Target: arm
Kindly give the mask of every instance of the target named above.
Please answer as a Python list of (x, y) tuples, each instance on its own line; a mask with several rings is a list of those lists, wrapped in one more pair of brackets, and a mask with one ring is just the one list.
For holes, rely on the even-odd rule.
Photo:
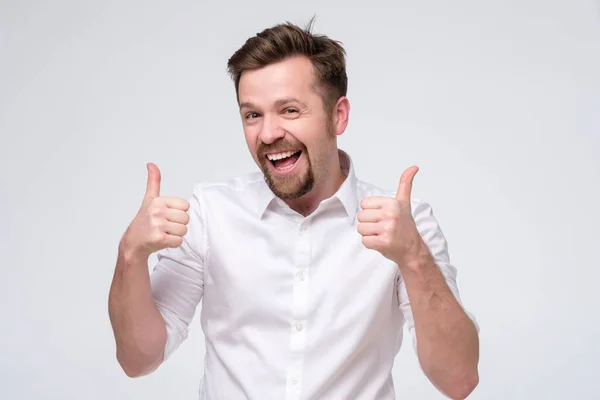
[(471, 317), (460, 303), (455, 277), (457, 271), (449, 263), (446, 241), (428, 203), (419, 203), (415, 208), (415, 222), (421, 238), (415, 240), (417, 246), (405, 256), (399, 265), (402, 278), (399, 289), (400, 306), (406, 317), (410, 331), (415, 339), (418, 358), (425, 374), (436, 388), (453, 399), (465, 399), (479, 383), (478, 371), (479, 349), (478, 329)]
[(412, 182), (418, 168), (412, 167), (404, 171), (395, 197), (371, 197), (363, 199), (361, 203), (362, 210), (358, 216), (358, 230), (366, 247), (377, 251), (398, 265), (401, 279), (398, 286), (400, 305), (413, 338), (420, 364), (426, 375), (438, 390), (454, 399), (465, 399), (478, 384), (478, 364), (479, 352), (478, 329), (471, 318), (461, 307), (455, 280), (455, 270), (449, 263), (446, 242), (428, 204), (416, 201), (416, 208), (413, 216), (411, 196)]
[(121, 243), (114, 275), (109, 295), (109, 314), (116, 342), (117, 359), (127, 376), (134, 377), (148, 374), (155, 370), (161, 363), (166, 342), (166, 325), (152, 297), (148, 265), (148, 257), (136, 257), (124, 250), (125, 246)]
[[(109, 295), (109, 314), (116, 342), (117, 359), (126, 374), (131, 377), (147, 375), (159, 367), (185, 338), (196, 307), (203, 295), (203, 258), (206, 238), (198, 197), (192, 197), (191, 202), (177, 197), (159, 197), (160, 172), (156, 166), (148, 165), (148, 186), (141, 208), (123, 236), (119, 246), (118, 259)], [(158, 262), (151, 275), (148, 270), (148, 257), (157, 251)]]

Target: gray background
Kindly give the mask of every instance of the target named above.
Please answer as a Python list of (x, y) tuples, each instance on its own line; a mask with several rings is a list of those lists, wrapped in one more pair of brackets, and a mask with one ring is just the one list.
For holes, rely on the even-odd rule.
[[(188, 197), (195, 182), (220, 180), (256, 169), (244, 143), (233, 87), (225, 71), (226, 60), (250, 35), (286, 19), (302, 25), (316, 13), (315, 29), (343, 42), (348, 52), (349, 96), (352, 106), (350, 124), (339, 145), (353, 156), (359, 177), (393, 190), (403, 169), (415, 163), (420, 166), (413, 194), (431, 203), (448, 238), (464, 302), (481, 323), (481, 381), (472, 399), (600, 399), (598, 281), (600, 178), (600, 24), (598, 3), (583, 0), (441, 1), (368, 1), (361, 9), (345, 1), (266, 2), (167, 1), (0, 1), (0, 243), (1, 249), (0, 292), (0, 399), (195, 399), (203, 363), (203, 336), (196, 318), (189, 338), (166, 365), (149, 377), (131, 380), (119, 369), (106, 307), (119, 238), (138, 209), (146, 185), (146, 161), (156, 162), (163, 174), (162, 194)], [(422, 374), (408, 340), (394, 365), (398, 399), (442, 399)]]

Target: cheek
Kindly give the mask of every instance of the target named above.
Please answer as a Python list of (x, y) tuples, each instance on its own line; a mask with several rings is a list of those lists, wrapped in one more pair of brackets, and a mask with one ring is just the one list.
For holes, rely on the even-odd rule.
[(282, 124), (283, 129), (286, 131), (299, 141), (303, 143), (309, 150), (313, 147), (315, 147), (325, 138), (325, 127), (316, 121), (310, 120), (296, 119), (298, 120), (289, 120)]
[(250, 151), (254, 154), (257, 148), (258, 144), (257, 145), (258, 137), (258, 132), (256, 128), (252, 126), (247, 126), (245, 127), (244, 128), (244, 134), (247, 145)]

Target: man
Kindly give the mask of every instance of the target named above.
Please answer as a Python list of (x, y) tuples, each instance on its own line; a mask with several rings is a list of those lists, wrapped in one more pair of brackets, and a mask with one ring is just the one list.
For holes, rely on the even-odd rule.
[[(428, 203), (411, 198), (411, 185), (418, 168), (412, 166), (402, 174), (397, 193), (388, 193), (356, 178), (350, 155), (337, 148), (336, 137), (346, 131), (350, 108), (346, 94), (345, 52), (340, 43), (288, 23), (271, 27), (249, 40), (229, 59), (228, 66), (234, 81), (245, 138), (251, 154), (261, 171), (220, 183), (196, 185), (190, 200), (160, 196), (160, 172), (154, 164), (148, 164), (147, 188), (140, 210), (122, 237), (109, 303), (111, 319), (116, 341), (118, 361), (129, 377), (149, 374), (165, 361), (185, 338), (198, 304), (202, 301), (201, 323), (206, 339), (204, 371), (200, 392), (200, 399), (395, 399), (391, 369), (402, 340), (403, 326), (407, 324), (424, 373), (441, 392), (454, 399), (465, 399), (478, 384), (478, 329), (473, 317), (463, 309), (458, 293), (455, 268), (450, 264), (445, 239)], [(157, 251), (158, 263), (149, 275), (147, 258)]]

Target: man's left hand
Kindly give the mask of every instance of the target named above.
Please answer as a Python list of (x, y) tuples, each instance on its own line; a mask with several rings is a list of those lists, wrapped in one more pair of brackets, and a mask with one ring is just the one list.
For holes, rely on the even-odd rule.
[(409, 168), (402, 174), (395, 198), (375, 196), (363, 199), (360, 204), (362, 209), (358, 214), (358, 232), (363, 236), (362, 241), (367, 248), (379, 251), (384, 256), (400, 265), (418, 256), (424, 245), (423, 241), (416, 228), (411, 209), (411, 196), (412, 184), (414, 177), (418, 171), (418, 167), (414, 166)]

